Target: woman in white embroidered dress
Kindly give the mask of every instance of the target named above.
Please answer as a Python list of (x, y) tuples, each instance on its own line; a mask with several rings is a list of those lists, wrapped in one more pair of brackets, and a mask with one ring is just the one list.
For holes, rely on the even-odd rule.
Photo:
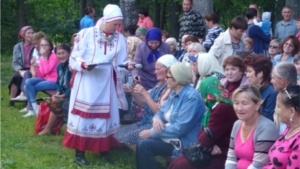
[[(103, 18), (100, 19), (95, 27), (84, 29), (79, 32), (75, 40), (74, 48), (70, 57), (70, 67), (77, 73), (73, 73), (74, 80), (70, 79), (73, 84), (71, 92), (69, 115), (67, 126), (67, 130), (64, 137), (63, 144), (65, 147), (76, 149), (75, 157), (77, 164), (87, 166), (89, 165), (84, 156), (84, 152), (87, 150), (94, 152), (100, 152), (106, 161), (111, 162), (108, 153), (111, 147), (119, 146), (119, 143), (113, 138), (113, 134), (120, 128), (120, 121), (118, 108), (123, 109), (127, 109), (127, 102), (121, 102), (119, 98), (125, 98), (121, 83), (121, 79), (115, 65), (121, 64), (127, 60), (127, 45), (125, 37), (116, 31), (122, 23), (123, 16), (120, 8), (116, 5), (108, 4), (104, 9), (103, 14)], [(103, 64), (95, 66), (88, 65), (92, 63), (101, 63), (103, 62), (112, 62), (109, 64)]]

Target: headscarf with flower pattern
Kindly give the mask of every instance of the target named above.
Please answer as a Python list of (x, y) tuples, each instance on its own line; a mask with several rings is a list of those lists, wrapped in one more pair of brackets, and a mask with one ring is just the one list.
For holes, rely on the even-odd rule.
[(211, 77), (204, 78), (201, 82), (199, 88), (200, 91), (199, 91), (208, 109), (206, 111), (202, 120), (202, 126), (205, 127), (206, 127), (209, 121), (211, 113), (212, 108), (214, 107), (216, 103), (222, 102), (225, 103), (232, 104), (232, 102), (230, 98), (229, 99), (229, 94), (228, 92), (220, 82), (217, 77), (213, 76), (209, 76)]

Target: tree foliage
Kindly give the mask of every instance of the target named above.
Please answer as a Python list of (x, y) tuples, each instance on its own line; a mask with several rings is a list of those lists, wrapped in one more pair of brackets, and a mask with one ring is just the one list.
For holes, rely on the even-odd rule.
[[(79, 5), (85, 3), (92, 4), (96, 11), (96, 18), (102, 17), (102, 11), (106, 4), (110, 3), (119, 4), (119, 0), (38, 0), (6, 0), (5, 3), (1, 3), (1, 53), (9, 53), (11, 54), (13, 46), (18, 41), (17, 36), (20, 25), (18, 27), (18, 2), (24, 2), (24, 7), (23, 11), (25, 20), (23, 25), (31, 25), (35, 31), (43, 31), (52, 39), (54, 43), (69, 43), (71, 35), (79, 30), (78, 29), (83, 7)], [(152, 19), (154, 20), (155, 26), (168, 31), (171, 36), (177, 37), (179, 28), (178, 20), (183, 13), (181, 6), (182, 0), (136, 0), (136, 9), (143, 8), (148, 10)], [(213, 0), (214, 11), (221, 16), (220, 23), (225, 29), (229, 24), (230, 20), (237, 15), (244, 15), (244, 14), (250, 3), (257, 3), (260, 7), (261, 12), (264, 10), (272, 11), (272, 16), (276, 15), (279, 21), (281, 15), (275, 10), (280, 11), (281, 6), (276, 8), (277, 3), (288, 0), (251, 0), (253, 1), (245, 0)], [(132, 22), (135, 22), (134, 18)]]

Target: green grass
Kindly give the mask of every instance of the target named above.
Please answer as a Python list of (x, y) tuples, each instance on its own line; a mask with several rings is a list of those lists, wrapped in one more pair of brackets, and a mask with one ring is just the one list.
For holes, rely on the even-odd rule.
[[(25, 107), (24, 103), (18, 103), (12, 108), (7, 107), (9, 99), (8, 90), (7, 86), (13, 73), (11, 66), (11, 57), (2, 55), (1, 58), (1, 135), (1, 163), (0, 168), (5, 169), (67, 169), (86, 168), (77, 166), (74, 162), (74, 150), (66, 148), (62, 146), (63, 133), (65, 132), (65, 125), (62, 129), (62, 134), (55, 136), (38, 136), (34, 134), (35, 123), (36, 117), (24, 118), (23, 119), (22, 114), (17, 111)], [(97, 169), (131, 169), (135, 168), (135, 164), (134, 153), (124, 148), (110, 150), (110, 154), (115, 164), (111, 165), (104, 162), (98, 154), (90, 152), (86, 152), (86, 159), (93, 165), (88, 168)]]

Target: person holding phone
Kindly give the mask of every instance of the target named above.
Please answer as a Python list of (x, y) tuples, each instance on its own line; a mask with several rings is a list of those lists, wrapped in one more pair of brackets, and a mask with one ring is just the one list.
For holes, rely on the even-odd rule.
[[(162, 42), (161, 38), (162, 36), (161, 30), (157, 28), (152, 28), (147, 31), (146, 36), (146, 42), (140, 43), (137, 47), (137, 48), (133, 62), (129, 63), (128, 69), (134, 71), (132, 71), (132, 75), (134, 78), (135, 83), (139, 83), (140, 84), (147, 90), (152, 89), (158, 82), (155, 75), (155, 64), (158, 58), (159, 58), (163, 55), (167, 54), (171, 54), (170, 47), (167, 43)], [(130, 64), (142, 64), (142, 68), (140, 69), (134, 69), (134, 67)]]

